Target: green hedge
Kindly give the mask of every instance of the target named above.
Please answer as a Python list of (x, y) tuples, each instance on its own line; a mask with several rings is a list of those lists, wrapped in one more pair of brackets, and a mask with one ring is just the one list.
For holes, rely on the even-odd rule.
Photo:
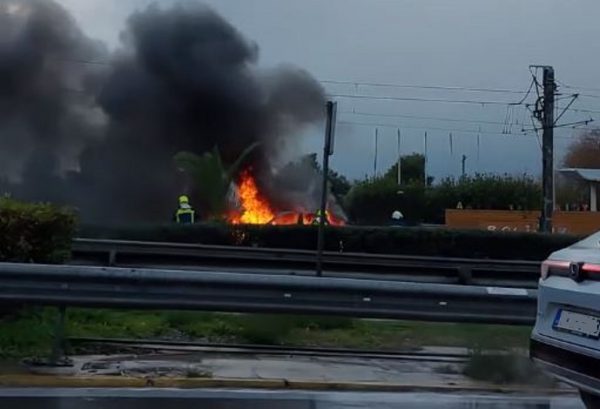
[(362, 181), (354, 185), (344, 200), (344, 207), (351, 220), (357, 224), (384, 225), (388, 223), (394, 210), (400, 210), (408, 220), (432, 223), (445, 223), (445, 209), (455, 208), (460, 201), (465, 208), (507, 210), (511, 208), (526, 210), (538, 210), (542, 202), (541, 186), (538, 181), (526, 175), (517, 176), (477, 174), (473, 176), (465, 176), (458, 179), (447, 178), (425, 189), (424, 183), (412, 183), (398, 187), (396, 179), (396, 173), (388, 171), (387, 176)]
[[(327, 250), (332, 251), (359, 252), (391, 254), (405, 254), (435, 256), (506, 259), (542, 260), (552, 252), (570, 245), (580, 238), (574, 236), (527, 233), (506, 233), (471, 230), (467, 231), (438, 228), (390, 228), (368, 227), (327, 228), (325, 244)], [(132, 240), (176, 242), (229, 245), (253, 246), (279, 248), (315, 249), (317, 239), (316, 228), (309, 226), (241, 226), (207, 225), (181, 226), (175, 225), (147, 226), (132, 227), (111, 227), (89, 226), (82, 228), (79, 233), (80, 237)]]
[(71, 210), (48, 204), (38, 204), (24, 203), (8, 198), (0, 198), (0, 261), (7, 262), (61, 263), (69, 258), (72, 239), (76, 228), (76, 217)]

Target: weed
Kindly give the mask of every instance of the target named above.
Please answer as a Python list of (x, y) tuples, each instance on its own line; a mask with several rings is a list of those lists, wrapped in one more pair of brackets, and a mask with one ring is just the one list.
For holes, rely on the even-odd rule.
[(185, 373), (186, 378), (210, 378), (212, 377), (212, 373), (195, 368), (191, 368), (187, 370), (186, 375)]
[(475, 351), (464, 368), (463, 374), (473, 379), (498, 384), (504, 384), (513, 383), (544, 386), (553, 386), (553, 381), (542, 372), (525, 356), (513, 353), (503, 354), (488, 354), (484, 352)]

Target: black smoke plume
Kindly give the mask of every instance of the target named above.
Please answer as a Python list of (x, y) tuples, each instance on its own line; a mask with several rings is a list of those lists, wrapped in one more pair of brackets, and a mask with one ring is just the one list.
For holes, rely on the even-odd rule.
[(262, 142), (251, 161), (258, 172), (266, 172), (278, 149), (304, 125), (321, 119), (324, 103), (322, 88), (306, 72), (290, 66), (264, 71), (257, 67), (258, 46), (243, 37), (232, 25), (206, 6), (188, 2), (168, 9), (152, 6), (131, 15), (122, 34), (122, 47), (109, 56), (98, 43), (86, 38), (63, 9), (51, 0), (20, 0), (1, 11), (1, 23), (0, 32), (8, 41), (0, 42), (0, 74), (15, 79), (0, 87), (0, 152), (11, 160), (0, 165), (0, 171), (11, 180), (20, 182), (17, 193), (28, 198), (56, 200), (78, 205), (85, 220), (108, 222), (168, 220), (177, 196), (184, 188), (183, 176), (174, 167), (173, 155), (183, 150), (201, 153), (218, 146), (225, 161), (233, 161), (248, 145)]
[(66, 11), (55, 3), (47, 1), (17, 1), (3, 0), (0, 4), (0, 177), (11, 182), (21, 184), (20, 191), (24, 194), (39, 199), (58, 199), (60, 187), (58, 177), (64, 170), (77, 167), (78, 156), (89, 142), (102, 136), (102, 113), (95, 104), (92, 92), (98, 80), (97, 71), (73, 62), (77, 59), (106, 58), (106, 51), (101, 44), (86, 38)]

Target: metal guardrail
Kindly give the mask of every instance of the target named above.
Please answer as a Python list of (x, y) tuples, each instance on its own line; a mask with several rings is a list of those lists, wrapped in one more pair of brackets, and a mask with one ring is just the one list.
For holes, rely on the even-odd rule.
[(535, 318), (537, 291), (533, 290), (470, 286), (321, 277), (309, 277), (219, 272), (46, 265), (0, 263), (0, 302), (21, 304), (94, 307), (199, 310), (231, 312), (260, 313), (312, 314), (366, 318), (412, 319), (416, 320), (531, 325)]
[[(76, 239), (73, 243), (73, 260), (75, 264), (94, 265), (149, 267), (171, 266), (192, 266), (196, 265), (233, 267), (240, 266), (255, 268), (277, 268), (311, 270), (315, 268), (316, 256), (315, 251), (299, 250), (205, 245), (172, 243), (86, 239)], [(489, 286), (494, 285), (522, 288), (537, 288), (540, 262), (415, 256), (377, 254), (325, 252), (323, 262), (326, 277), (328, 273), (347, 273), (392, 276), (402, 280)]]

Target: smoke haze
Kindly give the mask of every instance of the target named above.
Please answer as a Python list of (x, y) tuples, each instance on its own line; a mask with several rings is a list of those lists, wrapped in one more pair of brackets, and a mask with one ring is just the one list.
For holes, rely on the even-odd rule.
[(253, 165), (258, 171), (267, 172), (270, 158), (305, 125), (320, 120), (323, 114), (324, 98), (321, 86), (307, 73), (291, 65), (263, 71), (257, 68), (258, 46), (245, 38), (230, 24), (208, 7), (190, 2), (165, 9), (155, 5), (132, 14), (122, 34), (122, 47), (110, 55), (103, 45), (86, 37), (66, 11), (51, 0), (22, 0), (0, 2), (0, 75), (10, 80), (0, 84), (0, 175), (10, 183), (16, 195), (35, 200), (50, 200), (77, 205), (87, 221), (167, 221), (177, 196), (183, 190), (183, 182), (173, 163), (174, 154), (183, 150), (201, 153), (218, 146), (225, 161), (232, 161), (250, 144), (261, 141), (261, 148), (252, 156)]

